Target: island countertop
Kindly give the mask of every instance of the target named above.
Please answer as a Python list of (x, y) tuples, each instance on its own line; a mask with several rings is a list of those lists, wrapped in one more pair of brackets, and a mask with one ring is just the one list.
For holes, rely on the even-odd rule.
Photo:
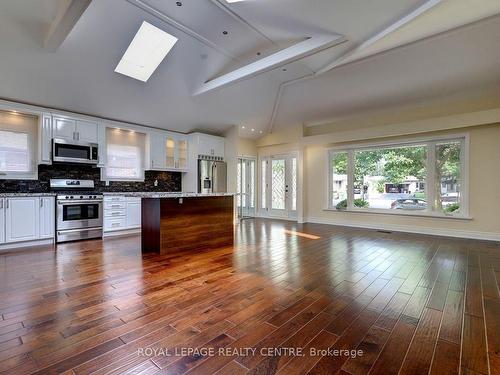
[(201, 197), (213, 197), (234, 196), (234, 193), (204, 193), (182, 192), (104, 192), (103, 195), (106, 196), (125, 196), (130, 197), (153, 198), (178, 198)]

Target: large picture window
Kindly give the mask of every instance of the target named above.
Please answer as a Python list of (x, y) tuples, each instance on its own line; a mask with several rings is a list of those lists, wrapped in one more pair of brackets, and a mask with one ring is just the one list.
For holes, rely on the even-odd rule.
[(372, 145), (334, 149), (329, 151), (329, 180), (328, 209), (411, 214), (420, 214), (442, 216), (468, 216), (468, 210), (464, 176), (466, 172), (466, 162), (465, 158), (466, 136), (447, 139), (429, 140), (401, 143)]

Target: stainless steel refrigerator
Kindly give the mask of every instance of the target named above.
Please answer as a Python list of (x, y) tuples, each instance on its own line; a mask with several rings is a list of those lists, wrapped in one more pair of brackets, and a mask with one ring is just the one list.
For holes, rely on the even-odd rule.
[(227, 192), (227, 167), (226, 163), (222, 161), (207, 160), (203, 160), (199, 159), (198, 162), (198, 193), (206, 193)]

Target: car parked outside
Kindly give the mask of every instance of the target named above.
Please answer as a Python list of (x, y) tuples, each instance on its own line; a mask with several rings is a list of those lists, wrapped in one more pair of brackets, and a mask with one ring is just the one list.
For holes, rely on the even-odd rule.
[(391, 203), (391, 208), (393, 209), (408, 210), (424, 210), (427, 208), (427, 204), (425, 200), (417, 198), (400, 198)]

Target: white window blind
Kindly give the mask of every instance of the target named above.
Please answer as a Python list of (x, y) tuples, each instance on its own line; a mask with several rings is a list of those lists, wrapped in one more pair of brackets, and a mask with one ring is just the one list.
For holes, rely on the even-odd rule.
[(107, 155), (107, 165), (105, 169), (105, 178), (108, 180), (144, 180), (145, 144), (146, 134), (125, 130), (108, 128), (106, 131)]
[(17, 179), (26, 179), (36, 178), (37, 173), (34, 159), (36, 154), (36, 144), (37, 118), (33, 116), (0, 111), (0, 170), (2, 178)]

